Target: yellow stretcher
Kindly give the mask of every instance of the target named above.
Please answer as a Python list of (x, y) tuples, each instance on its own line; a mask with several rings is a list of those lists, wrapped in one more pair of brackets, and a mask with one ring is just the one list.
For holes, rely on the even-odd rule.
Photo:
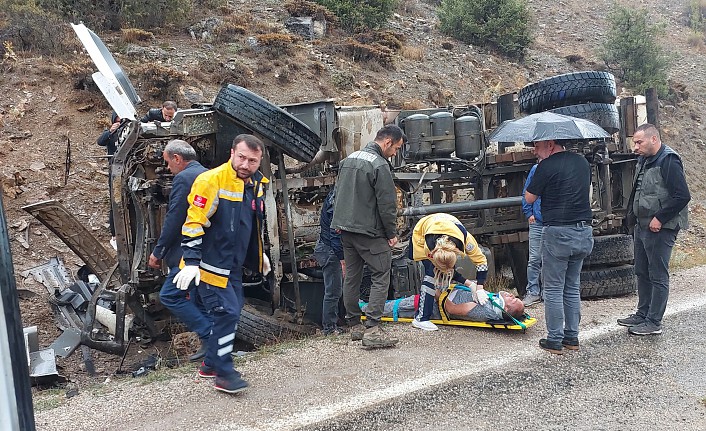
[[(492, 320), (484, 322), (477, 322), (450, 318), (444, 310), (443, 305), (451, 291), (456, 287), (452, 285), (446, 291), (442, 292), (438, 299), (438, 307), (441, 315), (441, 319), (431, 319), (430, 321), (438, 325), (445, 325), (486, 328), (516, 330), (523, 331), (537, 323), (537, 319), (529, 316), (526, 312), (520, 320), (512, 317), (493, 300), (489, 293), (489, 299), (494, 306), (502, 310), (505, 319)], [(402, 317), (397, 316), (394, 311), (392, 317), (384, 316), (380, 320), (388, 322), (402, 322), (411, 323), (414, 318)], [(465, 288), (465, 286), (457, 286), (460, 288)], [(365, 319), (364, 315), (361, 319)]]

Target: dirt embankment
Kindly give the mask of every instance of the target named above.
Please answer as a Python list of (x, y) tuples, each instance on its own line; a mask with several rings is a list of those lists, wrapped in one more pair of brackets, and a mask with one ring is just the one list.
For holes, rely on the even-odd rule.
[[(201, 94), (202, 99), (211, 100), (224, 78), (243, 85), (276, 103), (291, 103), (333, 97), (340, 104), (382, 104), (399, 107), (415, 107), (492, 101), (499, 94), (517, 90), (527, 83), (555, 74), (602, 67), (596, 49), (606, 31), (605, 17), (613, 1), (601, 0), (593, 2), (535, 0), (529, 4), (536, 21), (536, 40), (523, 62), (511, 61), (479, 47), (471, 46), (439, 34), (433, 8), (424, 1), (409, 1), (390, 21), (391, 28), (405, 35), (405, 47), (390, 66), (355, 62), (338, 52), (336, 39), (296, 45), (288, 56), (266, 57), (246, 48), (249, 34), (228, 43), (210, 43), (194, 40), (184, 33), (160, 34), (151, 43), (125, 44), (118, 34), (101, 34), (146, 101), (139, 112), (161, 103), (161, 98), (149, 97), (155, 86), (148, 73), (168, 69), (175, 72), (175, 93), (167, 95), (188, 106), (187, 93)], [(19, 276), (21, 271), (46, 262), (52, 256), (61, 256), (69, 269), (75, 273), (81, 262), (50, 232), (21, 210), (21, 206), (47, 199), (58, 199), (108, 247), (107, 212), (107, 165), (103, 150), (94, 141), (107, 122), (111, 111), (95, 88), (77, 89), (91, 67), (80, 52), (47, 57), (38, 57), (29, 52), (3, 62), (0, 90), (4, 96), (0, 102), (0, 175), (18, 285), (37, 295), (21, 300), (23, 325), (39, 325), (40, 344), (47, 347), (59, 334), (46, 301), (46, 289)], [(706, 170), (702, 161), (706, 154), (703, 119), (706, 115), (704, 100), (706, 57), (686, 42), (690, 31), (686, 25), (681, 3), (659, 0), (642, 3), (668, 24), (665, 45), (674, 58), (669, 76), (688, 98), (675, 102), (663, 102), (660, 111), (664, 140), (682, 153), (694, 199), (692, 229), (680, 235), (679, 244), (684, 265), (703, 259), (704, 211), (700, 204), (706, 195)], [(270, 2), (246, 2), (240, 6), (256, 20), (280, 27), (287, 13)], [(117, 367), (112, 356), (95, 353), (101, 381)], [(82, 375), (77, 354), (60, 363), (68, 375), (78, 378)]]

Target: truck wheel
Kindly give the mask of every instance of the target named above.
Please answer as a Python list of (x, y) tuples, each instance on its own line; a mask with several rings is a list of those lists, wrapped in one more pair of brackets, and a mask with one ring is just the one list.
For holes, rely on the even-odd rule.
[(623, 265), (614, 267), (604, 267), (599, 269), (583, 270), (581, 273), (581, 298), (587, 299), (625, 295), (636, 292), (636, 280), (633, 265)]
[(519, 111), (531, 114), (555, 108), (588, 102), (605, 103), (613, 103), (616, 98), (616, 86), (614, 76), (608, 72), (590, 71), (569, 73), (549, 78), (524, 86), (518, 94)]
[(623, 234), (618, 234), (614, 235), (610, 235), (594, 237), (594, 246), (591, 254), (584, 259), (583, 268), (590, 267), (631, 263), (634, 259), (634, 249), (632, 236)]
[(565, 106), (560, 108), (552, 109), (550, 112), (579, 118), (591, 121), (599, 125), (610, 134), (618, 132), (620, 128), (618, 108), (614, 104), (600, 103), (585, 103), (585, 104)]
[(292, 115), (257, 95), (239, 86), (229, 84), (221, 88), (215, 99), (213, 107), (218, 113), (225, 116), (237, 124), (270, 142), (285, 154), (299, 161), (310, 162), (313, 158), (321, 144), (321, 138), (303, 123)]
[(236, 337), (257, 347), (292, 338), (299, 338), (304, 336), (313, 334), (315, 330), (314, 326), (299, 325), (285, 321), (284, 319), (269, 314), (269, 306), (263, 305), (259, 305), (257, 301), (249, 300), (254, 302), (254, 304), (245, 304), (242, 310), (239, 324), (236, 333)]

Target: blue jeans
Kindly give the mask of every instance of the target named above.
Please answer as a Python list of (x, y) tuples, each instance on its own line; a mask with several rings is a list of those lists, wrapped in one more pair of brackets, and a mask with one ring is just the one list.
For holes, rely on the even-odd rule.
[(324, 294), (322, 312), (322, 325), (324, 330), (332, 330), (337, 327), (339, 302), (342, 295), (343, 276), (340, 261), (330, 246), (318, 241), (314, 250), (314, 256), (317, 262), (322, 267), (324, 282)]
[(580, 277), (583, 260), (592, 251), (593, 245), (592, 228), (588, 224), (581, 223), (571, 226), (545, 226), (543, 230), (542, 245), (542, 266), (543, 296), (545, 307), (545, 317), (548, 335), (547, 340), (551, 342), (559, 343), (565, 338), (577, 338), (581, 314), (580, 309)]
[(226, 288), (210, 285), (202, 281), (196, 289), (197, 293), (209, 315), (213, 317), (213, 327), (211, 335), (208, 340), (208, 348), (204, 361), (206, 365), (215, 369), (218, 376), (227, 378), (235, 374), (231, 353), (234, 345), (235, 335), (244, 303), (244, 295), (242, 283), (233, 283), (229, 280)]
[(639, 222), (634, 231), (635, 271), (637, 278), (638, 302), (636, 314), (646, 318), (656, 324), (660, 325), (665, 311), (669, 292), (669, 262), (678, 231), (671, 229), (662, 229), (657, 232), (653, 232), (646, 228), (639, 227)]
[(170, 268), (169, 273), (160, 291), (159, 297), (162, 304), (192, 331), (198, 334), (201, 339), (208, 339), (212, 326), (212, 322), (198, 297), (194, 288), (193, 284), (185, 291), (178, 289), (172, 280), (180, 270), (178, 267)]
[(540, 276), (542, 264), (541, 246), (543, 226), (541, 222), (529, 223), (529, 256), (527, 270), (527, 277), (528, 281), (526, 289), (526, 295), (540, 295)]

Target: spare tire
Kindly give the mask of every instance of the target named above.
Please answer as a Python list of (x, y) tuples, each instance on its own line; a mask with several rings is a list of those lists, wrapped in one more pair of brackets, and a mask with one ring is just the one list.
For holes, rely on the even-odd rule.
[(236, 337), (241, 340), (251, 344), (257, 347), (288, 339), (296, 338), (300, 338), (314, 333), (316, 328), (310, 325), (300, 325), (289, 322), (282, 317), (278, 317), (270, 314), (269, 306), (257, 300), (249, 299), (247, 304), (243, 307), (236, 332)]
[(624, 265), (613, 267), (603, 267), (598, 269), (582, 270), (581, 274), (580, 291), (581, 298), (598, 298), (625, 295), (636, 292), (636, 279), (633, 265)]
[(598, 236), (594, 237), (594, 245), (591, 254), (584, 259), (583, 264), (584, 268), (592, 266), (611, 265), (631, 263), (634, 259), (634, 250), (633, 239), (631, 235), (621, 234)]
[(240, 126), (269, 141), (287, 155), (299, 161), (310, 162), (318, 150), (321, 144), (321, 138), (305, 124), (287, 112), (246, 89), (229, 83), (221, 89), (215, 99), (213, 107), (219, 114), (224, 115)]
[(560, 75), (545, 79), (525, 86), (518, 93), (519, 110), (530, 114), (566, 106), (589, 102), (602, 103), (613, 103), (616, 98), (616, 86), (614, 76), (608, 72), (591, 71), (587, 72), (577, 72)]
[(620, 129), (620, 124), (618, 108), (614, 104), (594, 103), (586, 103), (578, 105), (572, 105), (554, 109), (549, 112), (551, 112), (583, 119), (591, 121), (595, 123), (611, 134), (618, 132)]

